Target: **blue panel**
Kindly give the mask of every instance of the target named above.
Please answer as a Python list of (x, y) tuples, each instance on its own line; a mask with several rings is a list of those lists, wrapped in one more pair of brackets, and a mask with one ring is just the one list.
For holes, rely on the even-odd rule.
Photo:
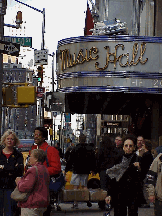
[(59, 81), (59, 79), (62, 79), (70, 78), (83, 77), (83, 78), (90, 77), (106, 77), (123, 78), (137, 78), (154, 79), (162, 79), (162, 73), (157, 72), (147, 73), (149, 72), (128, 71), (80, 71), (78, 72), (68, 72), (61, 74), (57, 75)]

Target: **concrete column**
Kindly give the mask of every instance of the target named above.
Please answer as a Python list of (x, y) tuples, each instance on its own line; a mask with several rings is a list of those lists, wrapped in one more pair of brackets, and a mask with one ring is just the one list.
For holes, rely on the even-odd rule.
[(162, 1), (160, 0), (155, 0), (155, 36), (157, 36), (161, 37), (162, 35), (162, 27), (161, 29), (162, 23)]

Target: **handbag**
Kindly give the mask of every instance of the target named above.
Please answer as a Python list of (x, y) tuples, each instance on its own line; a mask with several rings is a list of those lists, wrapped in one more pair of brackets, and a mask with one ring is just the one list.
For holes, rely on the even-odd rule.
[(65, 178), (62, 172), (61, 172), (58, 177), (53, 177), (55, 176), (51, 177), (50, 176), (50, 181), (49, 188), (50, 190), (55, 192), (56, 193), (60, 191), (63, 186), (65, 186), (66, 180), (65, 182)]
[[(23, 202), (27, 201), (28, 197), (30, 196), (31, 192), (24, 193), (19, 191), (17, 185), (16, 187), (12, 193), (11, 194), (11, 198), (16, 201), (19, 202), (17, 201), (22, 201)], [(37, 179), (38, 177), (38, 169), (35, 165), (34, 167), (36, 168)]]
[[(65, 177), (62, 172), (54, 176), (50, 176), (50, 179), (49, 190), (54, 192), (56, 193), (60, 191), (63, 186), (65, 186), (66, 180), (65, 182)], [(48, 159), (46, 156), (46, 159), (47, 167), (49, 167)], [(47, 155), (47, 150), (49, 146), (46, 148), (46, 153)]]

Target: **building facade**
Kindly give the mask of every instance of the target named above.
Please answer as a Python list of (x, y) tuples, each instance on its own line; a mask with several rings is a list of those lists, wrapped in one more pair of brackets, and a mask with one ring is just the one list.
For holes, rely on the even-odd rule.
[[(36, 118), (37, 114), (36, 105), (31, 105), (27, 108), (12, 108), (9, 106), (3, 106), (2, 109), (2, 129), (1, 133), (3, 134), (6, 130), (10, 128), (14, 130), (19, 138), (22, 139), (29, 139), (33, 138), (33, 133), (36, 126)], [(34, 86), (33, 79), (33, 71), (30, 70), (25, 68), (22, 68), (21, 64), (5, 63), (4, 62), (3, 71), (3, 87), (11, 86), (7, 83), (13, 84), (20, 83), (29, 83)], [(13, 100), (14, 104), (16, 104), (17, 96), (17, 85), (12, 85), (13, 93)]]

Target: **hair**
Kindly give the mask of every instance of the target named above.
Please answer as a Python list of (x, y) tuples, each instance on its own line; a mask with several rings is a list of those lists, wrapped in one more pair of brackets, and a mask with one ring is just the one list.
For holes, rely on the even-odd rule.
[(114, 148), (115, 147), (111, 139), (108, 135), (104, 135), (102, 138), (102, 142), (101, 140), (99, 148), (98, 150), (99, 154), (104, 155), (104, 157), (108, 157), (106, 156), (110, 155), (110, 153)]
[(124, 138), (123, 143), (127, 140), (128, 140), (128, 139), (133, 141), (135, 148), (137, 144), (137, 141), (136, 143), (137, 139), (136, 136), (135, 136), (131, 134), (127, 134)]
[(145, 146), (148, 151), (151, 151), (152, 149), (152, 142), (150, 140), (146, 139), (145, 140)]
[(120, 135), (116, 135), (115, 138), (115, 140), (118, 136), (119, 137), (122, 139), (122, 136), (119, 134)]
[(8, 136), (12, 134), (14, 137), (15, 142), (15, 146), (18, 146), (20, 143), (19, 139), (16, 135), (14, 131), (11, 129), (9, 129), (6, 131), (5, 132), (1, 138), (1, 145), (4, 145), (5, 147), (5, 141)]
[(86, 136), (83, 134), (82, 133), (79, 137), (79, 142), (81, 143), (85, 143), (86, 141)]
[(46, 128), (42, 127), (36, 127), (34, 131), (35, 133), (35, 130), (39, 130), (41, 133), (43, 138), (45, 138), (45, 140), (48, 139), (48, 132)]
[(33, 154), (34, 158), (37, 159), (38, 162), (44, 163), (45, 159), (46, 161), (47, 156), (46, 152), (44, 150), (40, 149), (35, 149), (31, 151), (31, 154)]

